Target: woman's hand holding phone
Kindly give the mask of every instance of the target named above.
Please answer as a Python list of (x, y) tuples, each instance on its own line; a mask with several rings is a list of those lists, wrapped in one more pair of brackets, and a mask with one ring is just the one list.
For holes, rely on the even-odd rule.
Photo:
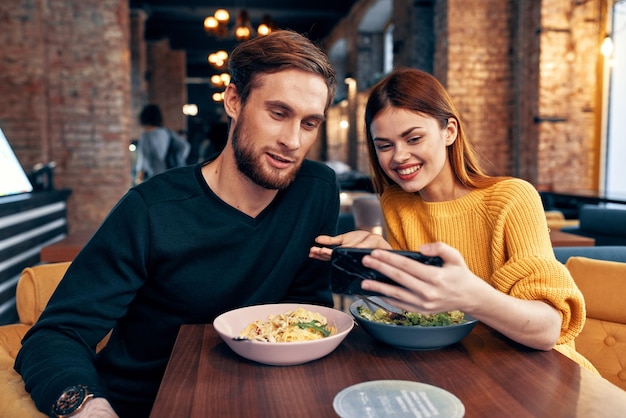
[[(361, 282), (368, 279), (396, 285), (398, 284), (378, 271), (364, 266), (362, 261), (365, 256), (370, 255), (373, 249), (359, 248), (338, 247), (333, 250), (331, 258), (332, 271), (331, 275), (333, 292), (343, 294), (380, 294), (376, 293), (368, 292), (361, 287)], [(403, 251), (395, 251), (391, 250), (390, 252), (406, 257), (424, 264), (440, 267), (443, 265), (443, 260), (437, 256), (427, 256), (419, 252)]]

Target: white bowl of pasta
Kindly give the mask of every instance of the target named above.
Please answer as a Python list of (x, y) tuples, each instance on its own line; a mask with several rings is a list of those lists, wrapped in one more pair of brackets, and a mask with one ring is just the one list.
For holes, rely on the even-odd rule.
[(281, 366), (297, 365), (319, 359), (334, 351), (353, 328), (355, 320), (349, 315), (336, 309), (315, 305), (292, 303), (279, 303), (244, 307), (223, 313), (214, 320), (213, 326), (225, 343), (236, 353), (244, 358), (268, 365)]

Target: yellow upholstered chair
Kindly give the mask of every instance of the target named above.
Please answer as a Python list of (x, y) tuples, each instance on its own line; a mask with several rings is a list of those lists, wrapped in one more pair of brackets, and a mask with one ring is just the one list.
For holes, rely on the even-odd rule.
[(587, 313), (587, 318), (584, 328), (575, 341), (576, 350), (583, 355), (593, 364), (603, 377), (626, 391), (626, 263), (593, 259), (582, 257), (571, 257), (565, 264), (585, 297)]
[(21, 377), (13, 368), (16, 356), (21, 346), (21, 341), (24, 335), (37, 320), (71, 262), (44, 264), (24, 269), (18, 282), (16, 290), (16, 305), (19, 319), (19, 323), (0, 326), (0, 416), (25, 418), (46, 416), (37, 410), (30, 396), (25, 390)]

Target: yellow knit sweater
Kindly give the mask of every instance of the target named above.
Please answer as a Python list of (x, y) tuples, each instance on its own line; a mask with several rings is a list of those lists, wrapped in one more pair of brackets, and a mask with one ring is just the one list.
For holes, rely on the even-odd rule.
[(416, 251), (421, 244), (438, 241), (443, 242), (459, 250), (464, 257), (470, 270), (498, 290), (517, 298), (529, 300), (541, 300), (551, 304), (560, 312), (562, 319), (561, 333), (555, 349), (595, 372), (594, 368), (585, 358), (575, 351), (573, 340), (580, 332), (584, 324), (586, 315), (583, 296), (566, 267), (555, 258), (550, 241), (546, 219), (538, 192), (531, 184), (520, 179), (510, 178), (501, 181), (488, 188), (474, 190), (462, 198), (443, 202), (426, 202), (417, 194), (407, 193), (395, 185), (381, 195), (381, 203), (385, 217), (387, 236), (392, 248)]

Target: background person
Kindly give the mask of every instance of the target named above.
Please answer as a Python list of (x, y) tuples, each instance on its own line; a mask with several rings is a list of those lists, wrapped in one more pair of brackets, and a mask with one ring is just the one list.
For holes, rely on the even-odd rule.
[(148, 104), (142, 110), (139, 117), (143, 132), (138, 142), (137, 149), (137, 160), (135, 172), (136, 173), (135, 184), (138, 184), (150, 177), (161, 173), (175, 166), (169, 167), (166, 158), (170, 143), (170, 139), (174, 141), (174, 149), (176, 153), (176, 168), (186, 164), (186, 159), (190, 150), (190, 144), (185, 138), (163, 126), (163, 118), (162, 113), (158, 105), (152, 104)]
[[(379, 193), (389, 242), (377, 235), (362, 231), (349, 232), (335, 237), (319, 236), (317, 242), (323, 245), (410, 250), (443, 257), (444, 267), (427, 266), (387, 251), (374, 251), (362, 260), (364, 265), (375, 269), (395, 280), (400, 287), (364, 279), (361, 288), (388, 295), (391, 303), (405, 310), (427, 313), (461, 310), (519, 343), (540, 350), (557, 349), (595, 372), (593, 366), (574, 349), (574, 338), (581, 332), (585, 319), (585, 306), (583, 297), (566, 268), (554, 256), (542, 204), (538, 193), (531, 184), (520, 179), (487, 176), (478, 164), (476, 154), (466, 136), (459, 114), (444, 88), (433, 76), (415, 69), (398, 69), (373, 86), (365, 111), (367, 142), (375, 189)], [(322, 259), (330, 258), (331, 249), (312, 247), (311, 256)]]
[[(86, 391), (93, 395), (73, 417), (148, 417), (181, 323), (210, 323), (218, 314), (243, 306), (284, 301), (333, 305), (327, 263), (308, 258), (309, 246), (319, 234), (334, 234), (339, 210), (339, 193), (334, 172), (324, 164), (304, 159), (317, 137), (336, 88), (335, 74), (325, 54), (305, 37), (290, 31), (277, 31), (241, 44), (230, 54), (231, 82), (225, 91), (224, 108), (231, 122), (225, 149), (211, 161), (170, 170), (131, 189), (112, 210), (96, 233), (74, 260), (40, 318), (25, 337), (15, 365), (38, 408), (45, 413), (73, 392)], [(96, 355), (96, 344), (112, 329), (108, 344)]]

